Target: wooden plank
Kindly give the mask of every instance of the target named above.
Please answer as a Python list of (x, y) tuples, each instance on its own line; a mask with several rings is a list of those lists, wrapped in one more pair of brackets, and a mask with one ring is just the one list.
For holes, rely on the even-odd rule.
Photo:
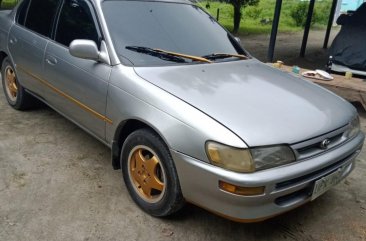
[[(301, 75), (304, 72), (309, 70), (305, 69), (301, 69), (300, 76), (303, 78), (311, 81), (324, 87), (340, 96), (349, 101), (353, 102), (357, 102), (361, 103), (364, 109), (366, 110), (366, 82), (362, 79), (357, 78), (353, 77), (350, 79), (346, 79), (345, 76), (338, 75), (332, 74), (334, 80), (327, 81), (321, 80), (312, 79), (303, 77)], [(292, 67), (284, 65), (279, 69), (288, 72), (292, 72)]]

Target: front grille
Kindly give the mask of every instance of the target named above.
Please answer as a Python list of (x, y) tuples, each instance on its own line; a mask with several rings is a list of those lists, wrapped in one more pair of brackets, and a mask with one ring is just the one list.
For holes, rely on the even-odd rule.
[[(287, 193), (282, 196), (278, 196), (274, 201), (275, 204), (283, 207), (292, 205), (307, 200), (312, 194), (313, 187), (316, 180), (328, 175), (341, 168), (343, 171), (343, 175), (349, 174), (353, 167), (352, 161), (359, 153), (362, 145), (360, 145), (356, 148), (355, 148), (353, 153), (348, 155), (340, 160), (330, 164), (318, 170), (282, 182), (276, 183), (273, 192), (277, 195), (280, 193)], [(342, 146), (352, 140), (345, 137), (344, 133), (348, 127), (347, 125), (334, 131), (313, 139), (291, 145), (296, 155), (298, 161), (306, 161), (312, 158), (322, 158), (319, 156)], [(320, 145), (324, 139), (329, 139), (331, 144), (325, 150), (320, 147)], [(290, 193), (288, 192), (293, 189), (297, 190)]]
[[(325, 150), (321, 148), (321, 145), (322, 141), (318, 142), (317, 142), (308, 146), (306, 146), (297, 150), (298, 154), (303, 157), (310, 155), (314, 155), (317, 152), (321, 152)], [(334, 144), (331, 146), (328, 147), (331, 148), (337, 145), (341, 140), (343, 133), (342, 133), (327, 139), (329, 139), (331, 144)]]
[[(303, 160), (316, 156), (333, 149), (347, 141), (347, 137), (346, 139), (343, 134), (347, 129), (348, 125), (346, 125), (336, 130), (318, 137), (305, 141), (291, 145), (291, 146), (295, 153), (297, 160), (299, 161)], [(322, 149), (321, 147), (321, 143), (325, 140), (326, 140), (327, 138), (330, 142), (327, 148), (326, 149)]]

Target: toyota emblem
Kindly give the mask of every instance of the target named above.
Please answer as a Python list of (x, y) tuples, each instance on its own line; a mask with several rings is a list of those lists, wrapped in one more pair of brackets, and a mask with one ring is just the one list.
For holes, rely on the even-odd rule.
[(323, 149), (327, 149), (329, 145), (331, 142), (329, 139), (326, 139), (322, 141), (320, 145), (320, 148)]

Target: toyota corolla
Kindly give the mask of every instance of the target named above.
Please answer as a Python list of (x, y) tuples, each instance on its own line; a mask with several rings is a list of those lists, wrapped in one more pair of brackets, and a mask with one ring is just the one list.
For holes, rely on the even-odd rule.
[(315, 199), (349, 175), (355, 166), (355, 160), (363, 145), (364, 135), (360, 130), (359, 118), (354, 107), (338, 96), (310, 82), (265, 65), (250, 55), (235, 38), (202, 9), (186, 0), (133, 0), (23, 0), (11, 11), (0, 11), (0, 61), (3, 89), (9, 105), (18, 110), (30, 109), (36, 101), (42, 101), (82, 128), (111, 149), (112, 164), (115, 169), (122, 169), (124, 181), (132, 198), (141, 209), (154, 216), (166, 216), (178, 211), (187, 201), (227, 218), (239, 221), (258, 221), (283, 213)]

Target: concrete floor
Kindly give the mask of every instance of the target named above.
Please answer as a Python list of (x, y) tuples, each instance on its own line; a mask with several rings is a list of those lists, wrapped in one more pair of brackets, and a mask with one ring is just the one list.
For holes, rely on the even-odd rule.
[[(288, 213), (262, 223), (252, 224), (240, 224), (223, 219), (190, 204), (176, 216), (166, 219), (157, 219), (145, 214), (133, 203), (123, 183), (120, 171), (114, 171), (111, 166), (109, 149), (49, 108), (45, 107), (32, 111), (20, 112), (10, 109), (1, 90), (0, 97), (0, 241), (25, 240), (86, 240), (228, 240), (283, 240), (366, 241), (366, 151), (362, 152), (357, 161), (357, 168), (347, 179), (316, 200)], [(366, 112), (358, 107), (361, 118), (363, 131), (366, 131)]]

